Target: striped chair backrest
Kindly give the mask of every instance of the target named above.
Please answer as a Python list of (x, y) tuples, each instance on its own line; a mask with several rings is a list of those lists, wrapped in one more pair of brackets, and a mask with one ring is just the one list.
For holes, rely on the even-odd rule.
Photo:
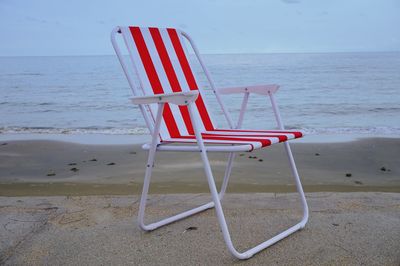
[[(168, 28), (120, 27), (123, 36), (137, 75), (140, 81), (140, 85), (144, 95), (152, 95), (193, 90), (199, 90), (199, 96), (195, 103), (196, 111), (195, 115), (201, 130), (213, 130), (214, 126), (207, 109), (206, 104), (194, 76), (184, 45), (180, 31), (176, 29)], [(166, 104), (164, 108), (163, 119), (161, 125), (160, 138), (165, 139), (187, 135), (194, 135), (193, 127), (191, 123), (187, 106), (179, 106)], [(157, 105), (153, 105), (149, 108), (154, 120), (155, 118)]]

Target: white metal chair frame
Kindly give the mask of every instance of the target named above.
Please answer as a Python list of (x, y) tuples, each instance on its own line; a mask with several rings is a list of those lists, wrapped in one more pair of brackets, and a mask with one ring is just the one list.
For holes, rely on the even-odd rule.
[[(132, 79), (128, 73), (128, 68), (123, 58), (119, 47), (115, 37), (117, 33), (121, 33), (120, 27), (116, 27), (111, 34), (111, 41), (127, 78), (130, 86), (136, 97), (131, 99), (134, 104), (138, 104), (143, 115), (152, 137), (151, 144), (143, 145), (143, 148), (149, 150), (142, 194), (139, 207), (138, 220), (140, 228), (146, 231), (151, 231), (163, 226), (211, 208), (215, 207), (216, 212), (223, 236), (229, 250), (233, 255), (239, 259), (247, 259), (264, 249), (295, 232), (305, 227), (309, 217), (308, 207), (303, 189), (288, 141), (283, 142), (288, 158), (289, 162), (295, 181), (297, 190), (300, 195), (303, 211), (303, 216), (300, 222), (271, 238), (243, 252), (238, 252), (232, 242), (221, 204), (223, 198), (226, 191), (235, 156), (234, 152), (245, 151), (245, 147), (235, 146), (205, 146), (199, 127), (194, 116), (194, 102), (198, 95), (198, 91), (183, 92), (164, 94), (160, 94), (152, 96), (140, 96)], [(161, 220), (150, 224), (144, 224), (144, 216), (154, 161), (155, 155), (157, 151), (196, 151), (200, 153), (212, 198), (212, 201), (198, 207)], [(258, 94), (269, 96), (277, 124), (280, 130), (284, 130), (283, 124), (277, 104), (274, 95), (280, 86), (275, 85), (253, 86), (218, 89), (217, 90), (205, 65), (202, 60), (198, 50), (193, 41), (188, 34), (180, 32), (189, 42), (201, 66), (231, 128), (239, 129), (242, 124), (250, 93)], [(174, 146), (170, 145), (160, 144), (159, 139), (160, 126), (165, 103), (188, 106), (190, 117), (197, 141), (197, 145)], [(208, 151), (229, 152), (228, 159), (223, 181), (219, 192), (218, 192), (212, 172), (207, 154)], [(221, 99), (220, 94), (231, 94), (233, 93), (243, 93), (244, 95), (238, 121), (235, 127)], [(146, 105), (158, 103), (158, 108), (155, 122), (152, 122), (146, 111)]]

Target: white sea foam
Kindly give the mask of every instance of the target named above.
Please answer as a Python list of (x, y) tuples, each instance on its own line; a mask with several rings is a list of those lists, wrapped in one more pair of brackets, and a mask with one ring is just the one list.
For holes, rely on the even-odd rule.
[[(149, 133), (148, 129), (143, 127), (135, 128), (106, 128), (108, 129), (100, 128), (99, 129), (93, 128), (77, 128), (73, 129), (57, 128), (38, 128), (16, 127), (4, 127), (0, 129), (0, 134), (52, 134), (75, 135), (91, 134), (114, 135), (148, 135)], [(296, 128), (302, 130), (306, 135), (360, 135), (383, 136), (396, 136), (400, 137), (400, 127), (376, 127), (372, 128)], [(297, 130), (294, 127), (289, 130)]]

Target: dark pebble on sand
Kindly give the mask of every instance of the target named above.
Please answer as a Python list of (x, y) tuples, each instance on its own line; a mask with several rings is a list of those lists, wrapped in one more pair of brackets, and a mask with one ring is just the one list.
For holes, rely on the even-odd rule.
[(54, 176), (57, 174), (53, 171), (51, 171), (46, 175), (49, 176)]
[(346, 177), (351, 177), (353, 175), (350, 173), (346, 173)]
[(387, 171), (386, 166), (385, 168), (384, 166), (379, 169), (382, 171)]
[(338, 226), (340, 225), (336, 223), (332, 223), (333, 226)]
[(8, 144), (9, 143), (3, 143), (0, 145), (4, 146)]
[(320, 156), (320, 154), (319, 153), (315, 153), (315, 156)]
[(129, 154), (136, 154), (136, 152), (134, 150), (133, 152), (129, 152)]
[(70, 163), (67, 165), (72, 166), (77, 165), (77, 163)]
[(92, 159), (88, 161), (97, 161), (97, 159), (95, 158)]
[(111, 162), (111, 163), (106, 164), (108, 165), (115, 165), (115, 163)]
[(72, 168), (69, 170), (75, 172), (79, 171), (79, 169), (75, 167), (73, 168)]
[(264, 160), (262, 159), (257, 160), (260, 162), (261, 162)]
[(364, 184), (360, 181), (354, 181), (355, 184), (361, 185)]
[(198, 228), (199, 227), (191, 226), (187, 228), (186, 229), (185, 231), (197, 230)]
[(42, 209), (44, 210), (56, 210), (59, 208), (57, 207), (48, 207), (46, 208)]

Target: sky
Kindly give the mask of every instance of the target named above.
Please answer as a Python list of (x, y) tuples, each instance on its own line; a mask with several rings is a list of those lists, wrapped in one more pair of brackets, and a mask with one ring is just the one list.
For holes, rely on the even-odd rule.
[(141, 0), (92, 0), (0, 0), (0, 56), (32, 56), (99, 55), (114, 54), (109, 38), (111, 30), (118, 25), (132, 25), (180, 28), (189, 34), (195, 41), (201, 53), (271, 53), (294, 52), (335, 52), (400, 51), (400, 0), (198, 0), (173, 0), (169, 1)]

